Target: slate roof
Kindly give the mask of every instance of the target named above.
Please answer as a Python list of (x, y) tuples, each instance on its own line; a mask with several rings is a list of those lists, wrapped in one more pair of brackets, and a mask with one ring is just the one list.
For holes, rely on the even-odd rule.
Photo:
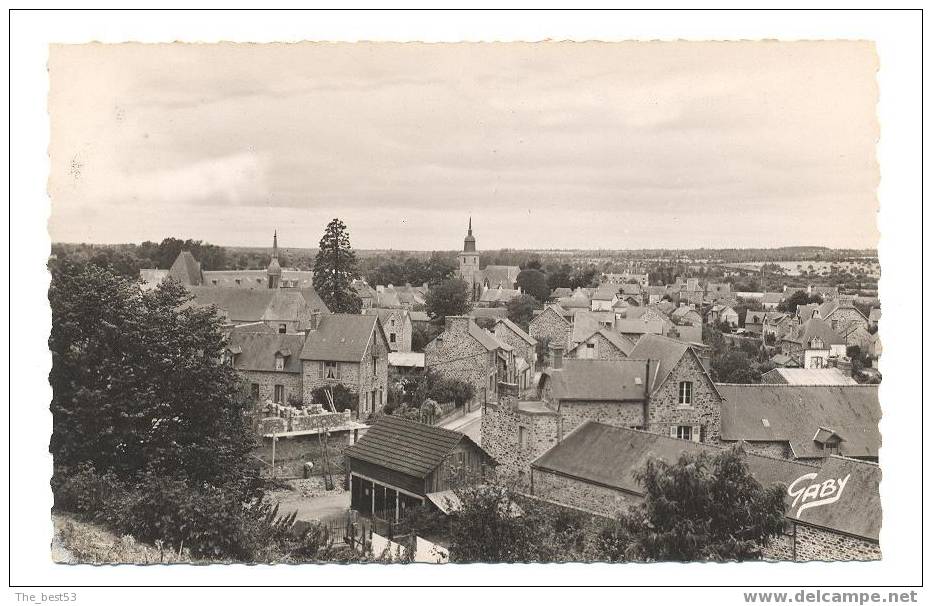
[(553, 298), (557, 298), (567, 296), (571, 296), (573, 292), (571, 288), (565, 287), (559, 287), (554, 289), (551, 295)]
[(500, 342), (492, 335), (478, 326), (471, 318), (468, 323), (468, 330), (470, 335), (484, 347), (489, 351), (493, 351), (497, 349), (504, 349), (503, 344)]
[(802, 344), (807, 346), (814, 338), (818, 337), (823, 341), (826, 348), (828, 348), (832, 345), (843, 345), (847, 342), (832, 329), (830, 324), (824, 320), (816, 318), (810, 318), (799, 327), (797, 336), (793, 336), (793, 334), (788, 335), (783, 339), (792, 342)]
[(507, 316), (507, 309), (503, 307), (484, 308), (482, 307), (475, 307), (468, 313), (469, 317), (476, 318), (487, 318), (497, 320)]
[(289, 353), (285, 358), (284, 372), (293, 373), (302, 373), (302, 366), (300, 357), (294, 354), (301, 351), (304, 340), (304, 334), (252, 333), (240, 332), (231, 334), (228, 338), (228, 349), (235, 351), (240, 348), (234, 360), (234, 368), (239, 370), (276, 372), (275, 366), (276, 352)]
[(578, 310), (574, 315), (572, 337), (572, 342), (579, 342), (589, 338), (592, 334), (600, 329), (605, 327), (601, 322), (605, 322), (611, 325), (615, 322), (614, 312), (608, 311), (600, 311)]
[(483, 281), (487, 281), (490, 287), (494, 288), (500, 285), (504, 288), (512, 288), (521, 270), (516, 266), (487, 265), (481, 272)]
[(463, 439), (475, 444), (470, 438), (462, 433), (393, 416), (385, 415), (378, 420), (355, 445), (347, 447), (344, 452), (347, 457), (364, 461), (418, 478), (425, 478), (432, 471), (437, 468)]
[[(694, 455), (704, 451), (716, 454), (724, 449), (710, 445), (637, 430), (587, 421), (568, 434), (560, 443), (543, 454), (531, 463), (532, 468), (565, 475), (643, 496), (646, 492), (634, 478), (634, 472), (641, 469), (649, 458), (653, 457), (673, 463), (684, 451)], [(748, 465), (753, 476), (765, 486), (778, 482), (788, 483), (803, 474), (817, 471), (819, 467), (799, 462), (756, 455), (748, 453)]]
[(842, 372), (837, 368), (775, 368), (761, 375), (761, 383), (800, 385), (858, 385), (856, 381)]
[(564, 308), (590, 308), (591, 302), (588, 296), (583, 296), (576, 294), (572, 296), (558, 298), (558, 304)]
[(557, 304), (552, 304), (547, 306), (539, 313), (534, 316), (530, 323), (534, 323), (543, 315), (547, 314), (548, 310), (557, 315), (561, 319), (569, 324), (571, 322), (568, 318), (573, 317), (571, 313), (561, 306)]
[(621, 292), (625, 295), (640, 296), (641, 292), (641, 288), (640, 284), (635, 284), (625, 283), (620, 285)]
[[(829, 454), (813, 443), (813, 437), (821, 426), (842, 436), (839, 453), (851, 457), (877, 457), (882, 442), (878, 426), (881, 416), (877, 385), (809, 386), (774, 384), (741, 385), (731, 384), (715, 384), (724, 399), (721, 405), (721, 438), (726, 441), (748, 441), (789, 442), (795, 456), (801, 458), (822, 458)], [(768, 425), (764, 425), (761, 419), (767, 419)]]
[(303, 360), (317, 360), (351, 362), (360, 362), (379, 322), (378, 315), (334, 314), (321, 315), (319, 327), (308, 332), (300, 357)]
[(324, 314), (329, 313), (326, 305), (320, 298), (314, 289), (243, 289), (205, 286), (190, 286), (186, 289), (194, 296), (194, 304), (202, 306), (215, 305), (222, 310), (232, 323), (244, 323), (260, 321), (274, 321), (297, 320), (299, 311), (303, 309), (309, 312), (319, 310)]
[(784, 300), (785, 296), (782, 292), (766, 292), (762, 294), (761, 300), (762, 304), (771, 304), (773, 305), (781, 303)]
[(608, 286), (609, 287), (603, 286), (597, 289), (593, 294), (591, 298), (593, 300), (607, 301), (611, 301), (617, 295), (618, 289), (614, 287)]
[(838, 456), (830, 456), (823, 463), (816, 477), (806, 481), (803, 486), (821, 483), (830, 478), (837, 483), (839, 479), (847, 478), (844, 489), (838, 500), (830, 504), (806, 508), (799, 512), (806, 502), (798, 502), (795, 508), (789, 501), (786, 517), (800, 522), (875, 541), (879, 540), (882, 516), (882, 510), (879, 489), (881, 478), (881, 470), (877, 464)]
[(169, 277), (181, 284), (187, 286), (196, 286), (201, 284), (201, 266), (190, 251), (182, 250), (169, 270)]
[(815, 311), (820, 309), (820, 305), (815, 303), (809, 303), (811, 304), (801, 305), (797, 306), (797, 315), (802, 323), (812, 318)]
[(522, 328), (506, 317), (499, 319), (496, 323), (496, 325), (501, 324), (507, 328), (531, 346), (535, 346), (538, 342), (526, 332)]
[(629, 359), (613, 361), (581, 359), (564, 359), (562, 369), (548, 369), (544, 371), (541, 380), (542, 387), (545, 377), (550, 381), (552, 397), (559, 400), (614, 401), (631, 400), (644, 400), (645, 394), (647, 363), (644, 359), (635, 360)]
[(412, 322), (429, 322), (430, 319), (427, 313), (423, 311), (410, 311), (409, 316)]
[(690, 347), (687, 343), (664, 336), (652, 334), (647, 334), (640, 337), (634, 348), (629, 354), (629, 358), (652, 361), (651, 370), (653, 377), (650, 389), (655, 390), (663, 383), (683, 356), (687, 353)]
[(506, 303), (510, 301), (521, 294), (521, 292), (515, 289), (505, 288), (488, 288), (481, 293), (479, 301), (485, 303)]
[(653, 334), (658, 335), (663, 333), (665, 328), (663, 320), (650, 320), (646, 321), (636, 318), (634, 319), (619, 319), (615, 321), (614, 326), (617, 332), (625, 334), (636, 334), (640, 335)]

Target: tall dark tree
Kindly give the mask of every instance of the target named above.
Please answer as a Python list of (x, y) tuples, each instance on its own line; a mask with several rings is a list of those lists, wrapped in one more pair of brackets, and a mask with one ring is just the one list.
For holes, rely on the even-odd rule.
[(823, 304), (823, 299), (820, 294), (810, 295), (805, 290), (798, 290), (792, 294), (777, 306), (777, 310), (791, 314), (795, 314), (799, 305), (806, 305), (812, 303)]
[(507, 317), (513, 322), (517, 324), (527, 332), (529, 323), (533, 317), (534, 310), (542, 307), (536, 298), (527, 294), (522, 294), (508, 301), (507, 308)]
[(532, 296), (540, 303), (544, 303), (550, 298), (550, 288), (548, 284), (548, 279), (545, 273), (537, 269), (526, 269), (520, 272), (516, 280), (516, 284), (526, 293)]
[(463, 315), (469, 312), (471, 308), (468, 296), (468, 288), (465, 282), (458, 278), (449, 278), (429, 289), (426, 298), (426, 311), (430, 317), (438, 323), (442, 323), (445, 317), (449, 315)]
[(357, 314), (361, 309), (361, 300), (352, 287), (352, 280), (358, 277), (356, 254), (351, 247), (347, 228), (340, 219), (334, 218), (327, 226), (324, 234), (320, 241), (313, 273), (313, 285), (318, 294), (326, 304), (331, 312)]
[(153, 291), (143, 292), (133, 281), (93, 264), (63, 263), (54, 268), (49, 294), (52, 312), (52, 327), (50, 339), (53, 430), (50, 446), (56, 468), (67, 471), (83, 463), (91, 463), (100, 473), (109, 470), (126, 479), (146, 469), (165, 476), (183, 476), (196, 483), (222, 484), (243, 479), (247, 455), (253, 444), (243, 416), (248, 400), (233, 368), (223, 362), (224, 339), (221, 332), (223, 320), (214, 309), (186, 305), (191, 298), (184, 289), (170, 280)]
[(739, 560), (760, 559), (762, 548), (782, 532), (784, 521), (784, 487), (779, 485), (763, 486), (748, 470), (745, 453), (739, 446), (713, 455), (706, 452), (694, 455), (685, 452), (673, 463), (652, 459), (635, 475), (647, 492), (644, 502), (621, 517), (617, 530), (619, 551), (614, 559), (660, 561)]

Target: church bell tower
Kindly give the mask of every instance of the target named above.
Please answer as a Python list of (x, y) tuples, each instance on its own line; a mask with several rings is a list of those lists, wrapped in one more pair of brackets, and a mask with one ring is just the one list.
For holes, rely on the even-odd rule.
[(458, 255), (460, 276), (470, 287), (471, 291), (475, 290), (476, 277), (479, 271), (479, 254), (476, 249), (476, 241), (472, 231), (471, 218), (470, 216), (468, 227), (468, 231), (464, 241), (463, 251)]

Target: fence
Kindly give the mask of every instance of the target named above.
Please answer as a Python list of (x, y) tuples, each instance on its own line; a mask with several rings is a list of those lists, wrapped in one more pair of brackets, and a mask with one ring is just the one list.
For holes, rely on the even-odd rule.
[(451, 402), (439, 405), (443, 413), (432, 421), (434, 425), (441, 425), (453, 419), (465, 416), (466, 412), (466, 406), (456, 406), (456, 402)]

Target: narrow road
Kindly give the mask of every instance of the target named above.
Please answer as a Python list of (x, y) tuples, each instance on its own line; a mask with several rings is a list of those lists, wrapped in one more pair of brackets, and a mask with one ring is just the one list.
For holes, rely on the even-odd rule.
[(479, 445), (481, 430), (481, 420), (482, 408), (480, 407), (475, 410), (463, 416), (449, 421), (439, 426), (441, 427), (460, 432), (465, 434)]

